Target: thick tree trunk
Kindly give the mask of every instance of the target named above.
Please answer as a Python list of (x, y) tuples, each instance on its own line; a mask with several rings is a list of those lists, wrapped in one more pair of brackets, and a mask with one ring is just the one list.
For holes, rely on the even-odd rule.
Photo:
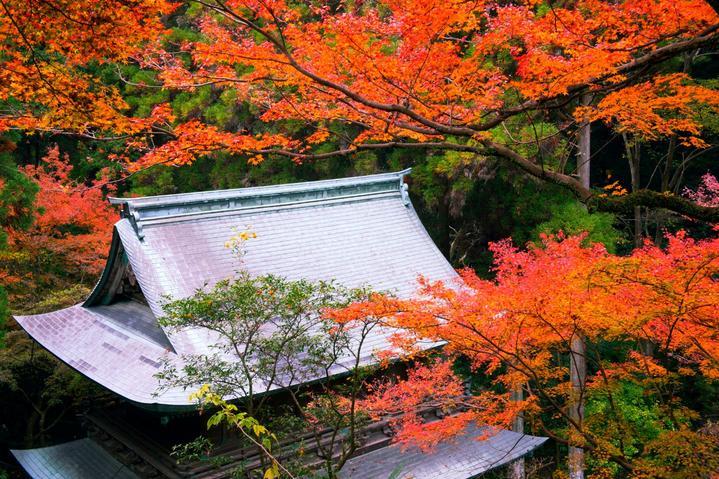
[(30, 448), (39, 446), (36, 442), (37, 435), (38, 423), (40, 415), (34, 408), (26, 424), (24, 442), (26, 447)]
[[(525, 463), (524, 458), (520, 458), (510, 464), (508, 474), (509, 479), (526, 479)], [(520, 433), (524, 433), (524, 416), (520, 413), (515, 418), (512, 425), (512, 431)], [(521, 386), (516, 386), (511, 393), (511, 401), (519, 402), (523, 400), (523, 391)]]
[[(584, 415), (584, 392), (587, 372), (586, 361), (586, 345), (584, 339), (581, 334), (575, 332), (572, 336), (570, 347), (570, 379), (572, 388), (571, 393), (571, 398), (569, 404), (569, 416), (577, 427), (581, 428)], [(570, 447), (568, 461), (569, 475), (570, 479), (584, 479), (584, 470), (585, 466), (584, 455), (584, 449), (577, 447)], [(574, 426), (569, 426), (571, 431)]]
[[(577, 173), (583, 188), (590, 189), (591, 160), (591, 123), (585, 122), (580, 125), (578, 133)], [(588, 106), (591, 102), (591, 95), (584, 94), (581, 99), (581, 106)]]

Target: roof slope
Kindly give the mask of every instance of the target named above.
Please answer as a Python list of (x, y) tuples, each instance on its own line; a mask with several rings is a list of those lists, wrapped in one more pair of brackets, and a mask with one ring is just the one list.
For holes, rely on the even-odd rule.
[[(61, 359), (100, 384), (138, 403), (173, 405), (188, 405), (187, 392), (169, 390), (156, 398), (157, 381), (153, 376), (160, 367), (160, 358), (205, 353), (214, 340), (205, 330), (162, 331), (153, 319), (162, 315), (162, 304), (166, 297), (184, 298), (205, 285), (230, 277), (241, 267), (253, 274), (274, 273), (292, 279), (334, 279), (347, 286), (369, 285), (377, 289), (389, 290), (406, 297), (413, 293), (420, 273), (433, 280), (453, 281), (456, 273), (434, 245), (409, 202), (403, 178), (408, 171), (396, 173), (264, 187), (129, 199), (111, 199), (123, 207), (123, 218), (116, 223), (112, 249), (106, 270), (89, 299), (82, 305), (42, 315), (18, 317), (18, 321), (29, 334)], [(118, 271), (130, 267), (148, 305), (119, 303), (112, 292), (119, 280)], [(234, 229), (253, 231), (258, 237), (249, 241), (242, 265), (225, 244), (235, 233)], [(388, 332), (377, 329), (364, 350), (368, 360), (373, 351), (386, 348)]]
[(48, 447), (23, 450), (11, 450), (11, 452), (32, 479), (94, 479), (103, 478), (126, 479), (139, 479), (136, 475), (91, 439), (86, 438)]

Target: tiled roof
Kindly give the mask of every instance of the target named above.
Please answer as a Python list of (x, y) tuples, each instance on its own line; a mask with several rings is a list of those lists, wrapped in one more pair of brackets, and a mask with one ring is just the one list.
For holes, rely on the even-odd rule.
[[(158, 383), (154, 377), (161, 357), (177, 360), (184, 354), (203, 354), (215, 340), (205, 330), (163, 331), (152, 321), (161, 314), (164, 297), (186, 298), (205, 285), (230, 277), (241, 267), (253, 274), (274, 273), (292, 279), (334, 279), (347, 286), (370, 285), (379, 290), (390, 290), (404, 297), (413, 294), (419, 273), (433, 280), (452, 281), (457, 275), (428, 236), (411, 205), (402, 179), (406, 172), (265, 187), (153, 197), (111, 200), (123, 207), (123, 218), (115, 224), (114, 249), (124, 252), (149, 306), (121, 303), (102, 305), (102, 294), (111, 280), (112, 268), (122, 264), (123, 258), (111, 259), (108, 269), (90, 298), (82, 305), (42, 315), (17, 317), (18, 322), (35, 339), (65, 362), (104, 386), (134, 401), (147, 404), (188, 405), (187, 391), (171, 391), (155, 396)], [(235, 234), (232, 228), (250, 229), (258, 236), (248, 242), (242, 264), (224, 244)], [(372, 352), (387, 347), (387, 332), (377, 329), (364, 348), (368, 361)]]
[(463, 434), (443, 441), (426, 453), (414, 446), (404, 450), (397, 443), (350, 459), (345, 465), (340, 473), (340, 479), (386, 479), (390, 477), (397, 479), (472, 479), (490, 470), (507, 464), (533, 451), (545, 442), (547, 438), (526, 435), (505, 430), (498, 431), (485, 439), (480, 439), (484, 429), (470, 424)]
[(23, 450), (11, 450), (11, 452), (32, 479), (97, 479), (102, 478), (125, 479), (139, 479), (136, 475), (92, 440), (86, 438), (49, 447)]

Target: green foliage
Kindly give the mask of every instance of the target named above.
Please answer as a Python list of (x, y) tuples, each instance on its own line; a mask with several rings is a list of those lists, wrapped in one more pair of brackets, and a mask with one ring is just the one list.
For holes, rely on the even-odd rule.
[(138, 172), (132, 179), (132, 193), (141, 196), (147, 196), (177, 193), (172, 168), (162, 166), (158, 166), (144, 171)]
[(517, 144), (515, 151), (528, 158), (534, 158), (540, 163), (551, 169), (559, 169), (562, 161), (570, 152), (567, 142), (563, 137), (559, 135), (559, 130), (555, 124), (538, 121), (528, 121), (527, 117), (517, 116), (492, 130), (493, 138), (501, 143)]
[(204, 110), (209, 106), (213, 99), (211, 86), (204, 86), (196, 89), (194, 92), (183, 92), (178, 94), (172, 102), (173, 110), (174, 114), (182, 118), (191, 118), (201, 116)]
[(188, 443), (179, 444), (173, 446), (170, 455), (172, 457), (176, 460), (178, 464), (185, 464), (208, 459), (215, 445), (207, 438), (203, 436), (199, 436)]
[(124, 96), (125, 100), (132, 109), (134, 114), (139, 117), (149, 117), (154, 107), (159, 104), (170, 100), (170, 95), (168, 90), (156, 87), (158, 83), (155, 72), (145, 70), (141, 70), (133, 66), (125, 66), (123, 69), (123, 76), (127, 78), (128, 83), (125, 87)]
[[(419, 165), (413, 171), (413, 180), (418, 187), (417, 192), (421, 195), (423, 203), (431, 208), (436, 208), (442, 203), (447, 194), (466, 194), (471, 191), (474, 186), (474, 181), (469, 177), (462, 174), (465, 168), (471, 167), (481, 161), (475, 154), (451, 151), (438, 155), (430, 155)], [(449, 192), (445, 191), (449, 184)]]
[(7, 291), (0, 285), (0, 348), (4, 347), (4, 341), (6, 330), (7, 318), (9, 317), (10, 313), (8, 305), (8, 298)]
[[(158, 322), (173, 331), (190, 327), (210, 331), (219, 337), (210, 354), (184, 355), (181, 367), (168, 361), (157, 375), (162, 387), (202, 388), (194, 395), (203, 407), (213, 406), (219, 408), (208, 421), (208, 427), (224, 424), (232, 424), (266, 453), (277, 437), (296, 437), (300, 432), (318, 435), (313, 440), (322, 451), (317, 454), (325, 461), (324, 470), (336, 472), (359, 445), (358, 429), (369, 421), (369, 417), (348, 404), (354, 404), (371, 369), (361, 367), (361, 345), (378, 322), (378, 318), (357, 319), (341, 324), (323, 316), (327, 308), (342, 308), (354, 302), (369, 300), (370, 290), (362, 288), (349, 289), (330, 281), (289, 280), (275, 275), (252, 276), (245, 271), (239, 271), (234, 278), (218, 282), (214, 287), (198, 290), (192, 297), (169, 301), (164, 305), (165, 315)], [(292, 408), (270, 408), (265, 401), (270, 390), (281, 391), (292, 398)], [(246, 241), (254, 237), (251, 232), (241, 231), (227, 242), (226, 246), (233, 249), (241, 260)], [(289, 470), (307, 472), (308, 465), (299, 449), (298, 455), (281, 465)], [(308, 381), (322, 378), (322, 386), (306, 396), (295, 388)], [(335, 383), (329, 380), (341, 370), (349, 376)], [(328, 445), (325, 436), (328, 429), (336, 431)], [(221, 398), (238, 398), (237, 404), (228, 404)], [(351, 321), (359, 323), (350, 337)], [(343, 459), (335, 458), (338, 447)], [(271, 427), (273, 434), (269, 434), (264, 425)]]
[[(0, 251), (6, 246), (7, 238), (6, 228), (27, 229), (33, 222), (33, 207), (35, 196), (39, 189), (37, 185), (17, 169), (9, 152), (0, 152), (0, 223), (3, 228), (0, 232)], [(7, 144), (9, 140), (2, 140)]]
[(2, 228), (0, 232), (0, 347), (2, 347), (10, 313), (9, 300), (5, 274), (12, 272), (11, 265), (19, 258), (18, 254), (8, 251), (8, 229), (25, 230), (32, 224), (34, 200), (39, 188), (35, 183), (17, 169), (11, 153), (13, 146), (12, 137), (0, 139), (0, 224)]
[(312, 402), (308, 405), (307, 412), (313, 419), (321, 424), (330, 426), (336, 430), (344, 430), (350, 427), (353, 422), (355, 427), (361, 427), (370, 423), (370, 417), (365, 413), (361, 411), (355, 417), (351, 417), (344, 409), (342, 403), (342, 397), (335, 394), (323, 394), (315, 396)]
[[(347, 289), (326, 281), (312, 282), (305, 280), (291, 281), (275, 275), (253, 276), (242, 270), (234, 279), (221, 281), (208, 290), (200, 290), (188, 298), (168, 302), (164, 307), (166, 315), (159, 320), (162, 325), (173, 330), (191, 327), (207, 329), (219, 335), (224, 340), (212, 346), (218, 354), (185, 357), (185, 364), (180, 371), (169, 363), (158, 376), (166, 386), (177, 385), (188, 387), (199, 384), (212, 384), (219, 394), (250, 397), (254, 394), (277, 387), (290, 386), (282, 383), (285, 377), (299, 382), (303, 377), (328, 370), (348, 343), (347, 334), (336, 328), (330, 332), (333, 325), (321, 318), (323, 309), (346, 305), (367, 295), (364, 289)], [(256, 383), (264, 383), (262, 391), (255, 390)]]
[(575, 235), (584, 232), (588, 233), (587, 243), (602, 243), (610, 253), (616, 253), (617, 245), (623, 241), (623, 235), (613, 226), (616, 220), (613, 214), (599, 212), (589, 213), (584, 205), (575, 200), (571, 200), (565, 203), (551, 204), (548, 211), (550, 218), (536, 226), (532, 234), (533, 240), (538, 242), (541, 234), (555, 234), (561, 231), (569, 235)]
[[(656, 438), (664, 431), (671, 427), (661, 409), (659, 404), (650, 392), (637, 383), (621, 382), (610, 390), (604, 390), (598, 389), (589, 396), (585, 408), (588, 425), (597, 436), (604, 437), (621, 438), (613, 445), (629, 455), (637, 454), (641, 445)], [(623, 431), (610, 430), (606, 428), (617, 428), (620, 423)]]
[[(588, 397), (585, 409), (586, 417), (585, 423), (604, 451), (616, 451), (627, 457), (635, 457), (639, 472), (631, 477), (644, 478), (688, 479), (705, 476), (716, 469), (719, 459), (719, 449), (713, 439), (703, 434), (691, 430), (692, 421), (696, 419), (696, 414), (686, 408), (673, 405), (670, 412), (660, 401), (656, 389), (634, 382), (620, 381), (603, 388), (593, 388)], [(595, 472), (620, 474), (620, 467), (604, 458), (604, 453), (590, 455), (588, 466)]]
[(264, 471), (263, 479), (275, 479), (280, 477), (281, 465), (272, 453), (273, 444), (277, 442), (276, 436), (254, 418), (250, 416), (245, 412), (239, 411), (236, 405), (228, 403), (219, 395), (213, 392), (208, 385), (204, 385), (195, 393), (191, 395), (191, 399), (196, 399), (203, 406), (210, 406), (218, 409), (208, 420), (207, 425), (208, 429), (220, 425), (227, 425), (241, 432), (244, 436), (252, 441), (261, 451), (266, 459), (270, 460), (270, 464)]
[(208, 462), (215, 468), (219, 468), (232, 463), (234, 461), (231, 457), (223, 455), (213, 456), (208, 459)]
[(272, 410), (262, 414), (262, 421), (267, 427), (273, 431), (280, 440), (292, 438), (296, 435), (297, 431), (305, 429), (307, 425), (305, 420), (301, 417), (297, 415), (297, 411), (287, 405), (281, 405), (278, 407), (272, 408)]
[(204, 111), (204, 118), (210, 123), (224, 127), (229, 127), (238, 120), (236, 115), (242, 111), (238, 106), (238, 101), (236, 92), (232, 90), (226, 90), (221, 93), (215, 102)]
[(0, 395), (3, 399), (2, 422), (6, 426), (3, 433), (10, 436), (2, 438), (7, 442), (16, 446), (35, 447), (45, 444), (53, 430), (63, 418), (72, 419), (71, 411), (79, 411), (88, 406), (97, 392), (96, 385), (60, 362), (47, 351), (39, 347), (23, 331), (11, 331), (6, 335), (4, 348), (0, 350)]
[(88, 286), (81, 284), (76, 284), (64, 289), (50, 291), (50, 292), (38, 301), (31, 307), (24, 312), (27, 314), (39, 314), (53, 311), (71, 306), (87, 298), (91, 290)]

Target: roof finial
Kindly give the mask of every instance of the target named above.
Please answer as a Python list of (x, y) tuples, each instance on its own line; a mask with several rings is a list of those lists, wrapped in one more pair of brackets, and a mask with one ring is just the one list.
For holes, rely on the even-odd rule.
[(400, 190), (402, 198), (402, 200), (405, 206), (409, 206), (410, 204), (410, 200), (408, 192), (408, 184), (404, 182), (401, 180)]

